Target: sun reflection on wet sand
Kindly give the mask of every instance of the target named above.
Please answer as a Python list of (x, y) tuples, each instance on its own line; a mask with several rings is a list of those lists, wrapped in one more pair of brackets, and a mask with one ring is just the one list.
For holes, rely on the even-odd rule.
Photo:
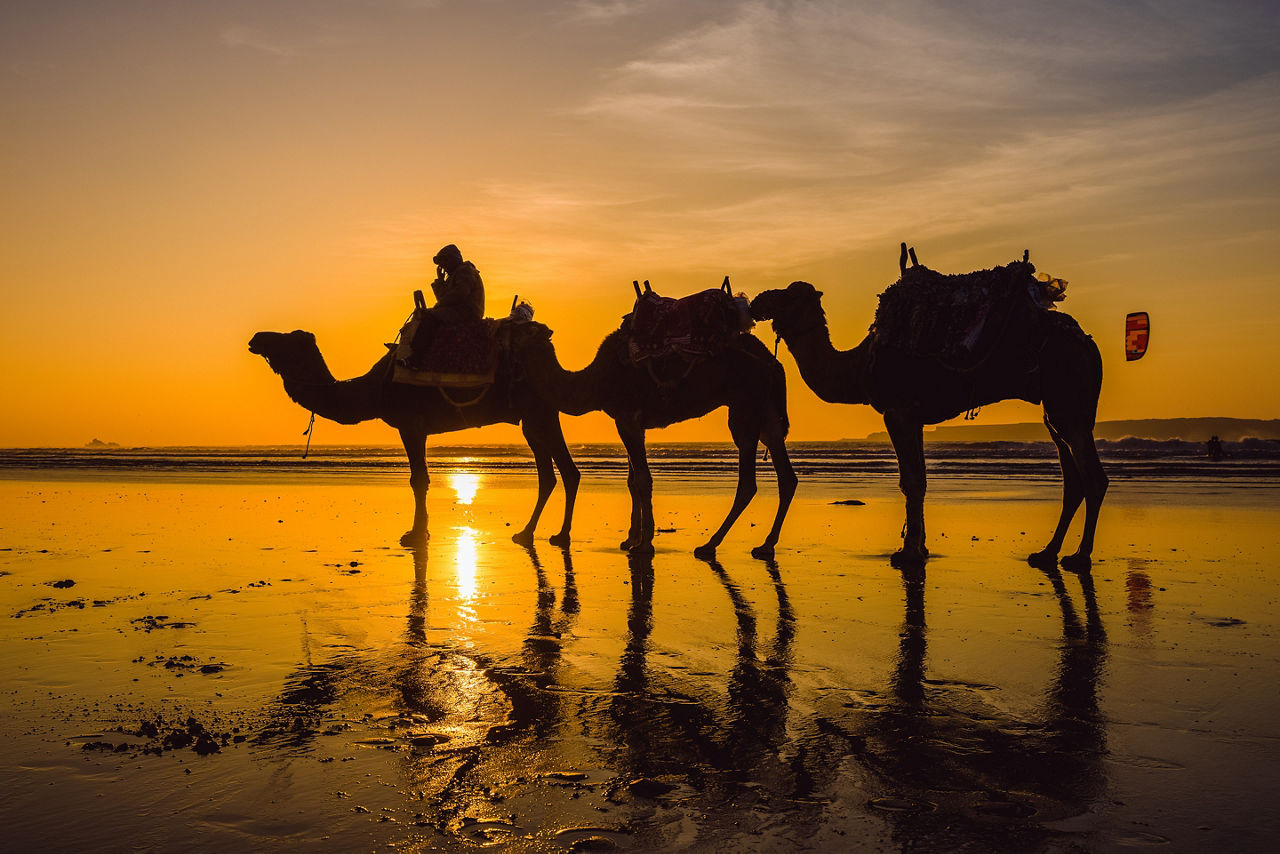
[(458, 535), (455, 548), (454, 561), (456, 576), (456, 585), (459, 599), (470, 605), (474, 603), (477, 593), (478, 532), (471, 526), (458, 527)]
[[(449, 484), (455, 493), (457, 504), (468, 506), (473, 504), (480, 485), (480, 474), (470, 471), (459, 471), (449, 474)], [(467, 462), (463, 459), (462, 463)]]

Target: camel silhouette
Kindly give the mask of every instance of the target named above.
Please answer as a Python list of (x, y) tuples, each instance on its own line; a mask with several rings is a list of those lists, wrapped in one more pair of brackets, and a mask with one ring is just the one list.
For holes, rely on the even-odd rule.
[(272, 369), (282, 377), (287, 395), (310, 412), (346, 425), (379, 418), (398, 431), (408, 459), (415, 504), (413, 527), (400, 538), (403, 545), (412, 545), (427, 538), (426, 496), (429, 480), (424, 446), (429, 435), (498, 423), (519, 423), (535, 459), (538, 478), (537, 499), (529, 522), (511, 538), (520, 544), (531, 544), (541, 513), (556, 484), (555, 468), (559, 469), (565, 490), (565, 510), (561, 530), (550, 539), (554, 544), (567, 545), (580, 474), (567, 449), (557, 411), (532, 391), (508, 356), (502, 357), (494, 384), (484, 389), (446, 392), (442, 389), (391, 382), (392, 353), (388, 352), (363, 376), (341, 381), (333, 378), (311, 332), (297, 330), (288, 333), (260, 332), (251, 337), (249, 351), (264, 357)]
[(756, 451), (761, 441), (770, 453), (778, 484), (779, 505), (766, 541), (751, 551), (755, 557), (771, 557), (797, 482), (785, 445), (788, 426), (784, 368), (760, 341), (749, 333), (738, 334), (734, 343), (714, 355), (694, 359), (672, 354), (657, 365), (639, 366), (630, 359), (626, 328), (616, 330), (604, 339), (591, 363), (579, 372), (563, 369), (550, 342), (551, 330), (540, 322), (514, 324), (510, 343), (535, 392), (564, 414), (579, 415), (600, 409), (614, 420), (628, 458), (628, 484), (632, 506), (629, 532), (620, 548), (643, 553), (653, 552), (652, 478), (645, 447), (646, 431), (700, 416), (726, 405), (730, 432), (738, 451), (738, 484), (732, 505), (722, 524), (694, 554), (711, 557), (756, 491)]
[[(761, 292), (750, 304), (755, 320), (772, 320), (775, 333), (786, 342), (807, 385), (825, 402), (872, 405), (882, 415), (897, 457), (906, 510), (903, 547), (890, 558), (896, 567), (922, 565), (927, 559), (923, 506), (926, 488), (922, 425), (941, 422), (986, 404), (1013, 398), (1043, 404), (1043, 418), (1058, 452), (1063, 478), (1062, 510), (1057, 526), (1046, 547), (1027, 558), (1034, 566), (1054, 565), (1073, 517), (1083, 499), (1086, 515), (1078, 551), (1062, 559), (1063, 568), (1079, 571), (1090, 567), (1097, 519), (1108, 481), (1096, 452), (1093, 431), (1103, 371), (1098, 348), (1071, 317), (1061, 312), (1034, 308), (1037, 323), (1030, 330), (1004, 331), (978, 365), (962, 371), (929, 356), (884, 346), (873, 331), (854, 349), (839, 351), (833, 346), (821, 301), (822, 293), (807, 282), (793, 282), (788, 288)], [(901, 264), (906, 275), (906, 244)]]

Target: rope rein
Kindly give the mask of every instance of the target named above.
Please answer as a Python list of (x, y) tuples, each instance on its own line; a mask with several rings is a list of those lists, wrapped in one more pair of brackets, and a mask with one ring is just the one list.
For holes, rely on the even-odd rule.
[(309, 449), (316, 419), (316, 416), (313, 410), (310, 415), (310, 419), (308, 427), (302, 434), (308, 437), (302, 458), (306, 459), (309, 453)]

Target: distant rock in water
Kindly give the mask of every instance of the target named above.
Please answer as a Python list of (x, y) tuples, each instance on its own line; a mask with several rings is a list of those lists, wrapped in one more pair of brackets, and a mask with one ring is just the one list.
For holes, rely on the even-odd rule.
[(843, 499), (830, 502), (834, 505), (851, 506), (865, 506), (865, 502), (858, 499)]
[(111, 448), (120, 448), (119, 444), (115, 442), (105, 442), (97, 438), (94, 438), (83, 447), (92, 449)]

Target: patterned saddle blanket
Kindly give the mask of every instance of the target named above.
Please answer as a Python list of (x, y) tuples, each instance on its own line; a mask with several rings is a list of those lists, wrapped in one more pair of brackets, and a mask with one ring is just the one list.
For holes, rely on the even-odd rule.
[(673, 353), (694, 357), (705, 357), (719, 352), (733, 343), (737, 336), (751, 326), (749, 314), (743, 305), (745, 298), (732, 296), (722, 288), (704, 290), (682, 298), (663, 297), (649, 290), (638, 298), (629, 317), (629, 355), (635, 363)]
[(1032, 340), (1047, 310), (1062, 297), (1063, 281), (1034, 276), (1035, 267), (1028, 262), (1014, 262), (998, 268), (948, 276), (921, 266), (907, 268), (900, 279), (881, 294), (871, 330), (874, 346), (934, 358), (952, 370), (974, 370), (1007, 336), (1021, 343)]
[(499, 345), (496, 333), (500, 321), (490, 318), (461, 322), (438, 323), (425, 354), (413, 354), (409, 345), (417, 329), (419, 316), (416, 310), (414, 315), (401, 331), (394, 359), (393, 382), (447, 388), (472, 388), (492, 384), (495, 378), (499, 359)]

